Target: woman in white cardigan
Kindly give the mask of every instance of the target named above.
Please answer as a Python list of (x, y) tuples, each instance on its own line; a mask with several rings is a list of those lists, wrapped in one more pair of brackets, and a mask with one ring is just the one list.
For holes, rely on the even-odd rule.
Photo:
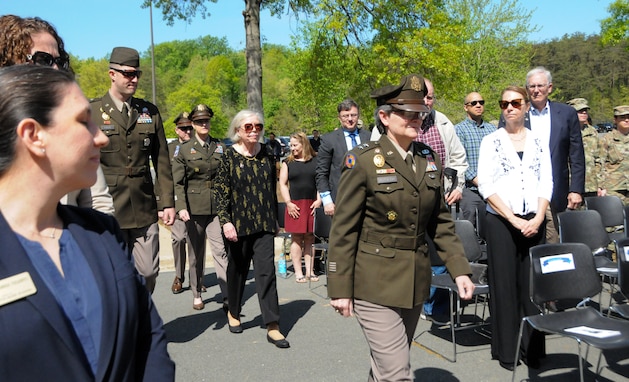
[[(529, 248), (545, 242), (545, 212), (551, 197), (553, 182), (549, 150), (535, 134), (524, 126), (525, 117), (530, 107), (526, 89), (511, 85), (503, 91), (499, 102), (506, 125), (483, 139), (480, 148), (478, 167), (479, 192), (487, 201), (486, 225), (488, 253), (488, 276), (491, 294), (490, 307), (492, 318), (492, 359), (498, 359), (503, 368), (513, 371), (516, 341), (520, 321), (523, 316), (538, 313), (529, 298)], [(526, 330), (521, 350), (523, 361), (530, 367), (539, 368), (539, 359), (545, 355), (544, 337), (539, 331)]]

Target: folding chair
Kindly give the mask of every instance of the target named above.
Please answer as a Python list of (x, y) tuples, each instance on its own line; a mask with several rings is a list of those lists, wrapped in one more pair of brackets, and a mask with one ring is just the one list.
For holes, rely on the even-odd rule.
[(603, 280), (607, 277), (609, 281), (610, 289), (610, 295), (613, 294), (614, 288), (618, 274), (618, 268), (616, 263), (611, 260), (611, 252), (607, 248), (611, 241), (608, 234), (603, 225), (600, 214), (594, 210), (570, 210), (558, 214), (560, 243), (582, 243), (587, 245), (594, 256), (596, 268)]
[(623, 210), (624, 228), (625, 235), (629, 237), (629, 204), (628, 206), (624, 206)]
[[(455, 220), (455, 230), (463, 245), (465, 253), (472, 269), (472, 280), (476, 286), (473, 295), (475, 308), (473, 317), (478, 318), (477, 312), (478, 304), (483, 303), (482, 312), (480, 318), (472, 322), (467, 323), (463, 323), (461, 319), (463, 313), (464, 307), (462, 308), (457, 286), (448, 273), (433, 276), (431, 286), (441, 289), (447, 290), (449, 295), (449, 304), (450, 320), (448, 324), (453, 345), (453, 357), (449, 358), (441, 353), (441, 355), (451, 362), (456, 362), (457, 350), (456, 335), (456, 331), (467, 329), (480, 328), (489, 324), (485, 322), (485, 315), (489, 290), (489, 285), (479, 283), (479, 277), (488, 265), (475, 263), (482, 257), (480, 245), (473, 224), (466, 220)], [(419, 337), (427, 331), (425, 331), (413, 338), (416, 343)], [(479, 296), (484, 296), (483, 300), (479, 301)], [(487, 337), (487, 333), (478, 333)], [(455, 309), (451, 309), (454, 305)]]
[[(312, 292), (323, 298), (327, 298), (327, 291), (325, 297), (313, 291), (322, 286), (327, 287), (327, 260), (328, 242), (332, 221), (332, 217), (325, 214), (323, 207), (315, 208), (314, 223), (313, 231), (315, 238), (319, 240), (319, 243), (313, 243), (313, 252), (322, 251), (321, 260), (324, 265), (326, 280), (326, 284), (318, 286), (314, 288), (311, 287), (311, 280), (309, 280), (309, 287)], [(314, 270), (314, 254), (311, 258), (312, 263), (310, 268)]]
[[(583, 362), (581, 354), (581, 342), (602, 350), (629, 348), (629, 322), (605, 317), (597, 310), (586, 305), (590, 298), (601, 292), (602, 287), (590, 249), (583, 243), (561, 243), (559, 244), (545, 244), (532, 247), (529, 252), (530, 262), (530, 298), (540, 311), (539, 315), (524, 317), (521, 322), (515, 352), (515, 365), (512, 376), (514, 382), (518, 362), (520, 358), (520, 347), (524, 326), (528, 324), (533, 328), (542, 332), (575, 338), (578, 346), (580, 380), (583, 381)], [(581, 302), (573, 309), (555, 313), (550, 313), (544, 308), (548, 302), (559, 300), (573, 300), (580, 298)], [(596, 372), (599, 374), (600, 356)]]
[(627, 236), (624, 227), (624, 207), (622, 201), (617, 196), (613, 196), (609, 196), (595, 197), (585, 197), (585, 204), (587, 209), (599, 212), (603, 225), (607, 231), (611, 241), (617, 240)]
[(623, 238), (615, 242), (616, 248), (618, 267), (618, 283), (619, 289), (624, 299), (624, 303), (620, 304), (611, 305), (609, 309), (609, 313), (614, 313), (626, 319), (629, 319), (629, 304), (628, 300), (629, 296), (629, 238)]

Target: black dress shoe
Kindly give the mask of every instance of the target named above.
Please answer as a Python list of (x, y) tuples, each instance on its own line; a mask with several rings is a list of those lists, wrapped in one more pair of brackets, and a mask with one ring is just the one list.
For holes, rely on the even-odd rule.
[(228, 324), (229, 330), (232, 333), (239, 334), (237, 333), (242, 333), (243, 331), (242, 325), (232, 326)]
[(289, 348), (290, 346), (289, 342), (285, 339), (273, 340), (275, 339), (271, 338), (267, 333), (267, 338), (268, 342), (274, 344), (276, 347), (281, 348)]
[[(512, 371), (515, 369), (515, 365), (514, 363), (510, 363), (501, 361), (499, 361), (500, 366), (507, 370)], [(516, 363), (519, 365), (520, 363), (521, 362)]]

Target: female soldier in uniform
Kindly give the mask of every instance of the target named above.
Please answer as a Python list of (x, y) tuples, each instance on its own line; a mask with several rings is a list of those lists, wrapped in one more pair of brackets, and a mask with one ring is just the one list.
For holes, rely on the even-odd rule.
[(345, 317), (355, 314), (370, 347), (371, 362), (370, 381), (409, 381), (413, 379), (410, 366), (410, 346), (423, 303), (427, 297), (431, 280), (431, 271), (425, 234), (432, 238), (449, 272), (456, 281), (461, 299), (471, 299), (474, 287), (469, 277), (471, 271), (463, 249), (454, 231), (454, 224), (443, 200), (441, 165), (437, 156), (427, 145), (413, 141), (428, 110), (424, 103), (425, 85), (422, 76), (413, 74), (403, 77), (400, 85), (383, 87), (370, 95), (377, 100), (376, 124), (386, 132), (378, 141), (362, 144), (347, 154), (337, 197), (337, 208), (332, 224), (328, 268), (328, 288), (332, 306)]
[(183, 143), (173, 162), (173, 175), (176, 198), (175, 205), (179, 216), (186, 224), (189, 241), (189, 248), (190, 284), (193, 294), (193, 309), (200, 310), (204, 308), (204, 303), (201, 297), (201, 293), (203, 286), (202, 280), (205, 266), (206, 236), (210, 243), (218, 281), (226, 311), (227, 291), (226, 279), (227, 259), (225, 247), (213, 197), (213, 188), (218, 169), (226, 146), (218, 140), (210, 136), (210, 120), (213, 115), (213, 111), (208, 105), (199, 104), (190, 112), (188, 117), (191, 121), (195, 132), (189, 141)]

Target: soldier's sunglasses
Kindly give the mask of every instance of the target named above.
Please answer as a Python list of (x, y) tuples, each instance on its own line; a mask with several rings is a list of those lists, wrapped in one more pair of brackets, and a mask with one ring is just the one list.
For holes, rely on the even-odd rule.
[(506, 101), (504, 100), (498, 101), (499, 105), (499, 107), (503, 110), (507, 109), (510, 103), (514, 108), (520, 109), (523, 104), (523, 99), (515, 99), (511, 101)]
[(472, 101), (464, 104), (467, 105), (476, 106), (477, 104), (484, 105), (485, 103), (485, 101), (483, 100), (476, 100)]
[(395, 114), (408, 121), (421, 119), (421, 120), (425, 119), (428, 114), (428, 112), (421, 112), (407, 111), (393, 110), (392, 112)]
[(113, 68), (109, 68), (123, 75), (125, 78), (130, 79), (137, 77), (139, 81), (143, 71), (139, 70), (127, 71), (119, 69)]
[(32, 54), (27, 55), (27, 60), (32, 63), (37, 65), (44, 66), (48, 66), (52, 67), (55, 63), (59, 69), (68, 70), (69, 66), (69, 59), (62, 57), (54, 57), (50, 54), (45, 52), (38, 51)]

